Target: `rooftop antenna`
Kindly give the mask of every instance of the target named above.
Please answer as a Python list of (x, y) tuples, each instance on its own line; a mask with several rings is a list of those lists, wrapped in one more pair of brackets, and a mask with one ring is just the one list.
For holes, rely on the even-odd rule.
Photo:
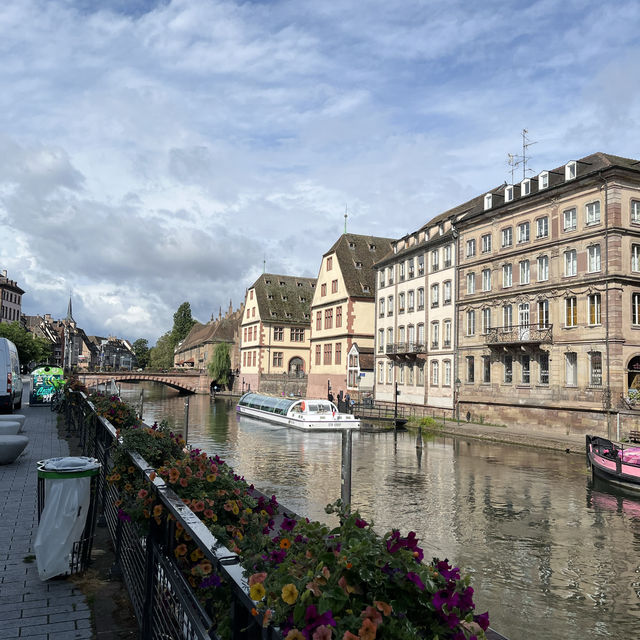
[(531, 159), (527, 155), (527, 148), (538, 142), (531, 142), (527, 136), (528, 130), (523, 128), (521, 133), (522, 137), (522, 155), (508, 153), (508, 158), (507, 162), (511, 169), (511, 184), (513, 184), (515, 180), (515, 172), (518, 166), (522, 165), (523, 175), (523, 181), (526, 177), (526, 173), (534, 171), (527, 167), (527, 162)]
[(263, 274), (266, 273), (266, 257), (267, 256), (263, 257)]
[(345, 208), (344, 219), (345, 219), (344, 224), (344, 234), (348, 233), (347, 232), (347, 223), (348, 213), (347, 204), (345, 204)]

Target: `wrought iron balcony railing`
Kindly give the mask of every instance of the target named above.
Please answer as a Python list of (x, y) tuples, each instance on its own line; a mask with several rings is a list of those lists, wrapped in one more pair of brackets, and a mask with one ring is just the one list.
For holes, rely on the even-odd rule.
[(552, 343), (552, 324), (544, 324), (535, 323), (531, 324), (524, 324), (512, 326), (497, 327), (489, 329), (486, 334), (486, 340), (487, 344), (500, 344), (502, 345), (548, 343)]
[(426, 349), (424, 343), (418, 342), (400, 342), (396, 343), (387, 344), (386, 349), (386, 353), (389, 355), (406, 355), (424, 353)]

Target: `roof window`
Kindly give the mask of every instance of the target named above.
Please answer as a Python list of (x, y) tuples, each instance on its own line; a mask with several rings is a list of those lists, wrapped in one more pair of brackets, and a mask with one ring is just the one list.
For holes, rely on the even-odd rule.
[(492, 202), (493, 196), (490, 192), (484, 196), (484, 210), (489, 210), (492, 206)]
[(279, 282), (280, 286), (285, 286), (285, 282), (283, 281), (281, 281)]
[(374, 244), (369, 244), (369, 250), (371, 251), (375, 251), (376, 249), (376, 245)]
[(521, 194), (522, 196), (529, 195), (531, 192), (531, 181), (529, 178), (525, 179), (521, 182)]
[(513, 200), (514, 196), (514, 189), (513, 185), (507, 185), (505, 188), (504, 192), (504, 196), (505, 202), (509, 202)]
[(362, 262), (358, 261), (355, 261), (355, 266), (357, 269), (361, 269), (363, 265)]
[(576, 178), (577, 172), (577, 165), (576, 161), (570, 161), (565, 166), (565, 180), (568, 181)]
[(266, 279), (265, 282), (267, 284), (271, 284), (271, 280), (270, 279)]
[(351, 249), (355, 249), (356, 247), (356, 246), (355, 242), (350, 241), (349, 244), (349, 248)]
[(549, 173), (548, 171), (544, 171), (539, 174), (538, 179), (538, 189), (540, 190), (545, 189), (549, 187)]
[(370, 293), (370, 287), (367, 285), (363, 285), (363, 292), (366, 293)]

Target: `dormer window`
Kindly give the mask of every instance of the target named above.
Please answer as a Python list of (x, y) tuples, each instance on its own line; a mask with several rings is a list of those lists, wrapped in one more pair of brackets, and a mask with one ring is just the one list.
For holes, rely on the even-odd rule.
[(527, 178), (521, 182), (521, 195), (524, 196), (529, 195), (531, 192), (531, 180)]
[(489, 210), (492, 206), (492, 195), (491, 193), (484, 195), (484, 210)]
[(299, 287), (303, 287), (303, 283), (299, 282), (297, 282), (297, 286)]
[(577, 164), (574, 160), (565, 165), (565, 180), (568, 181), (576, 178), (577, 172)]
[(366, 293), (370, 293), (370, 287), (367, 285), (363, 285), (363, 292)]
[(300, 296), (299, 299), (300, 302), (306, 302), (306, 297), (302, 296)]
[(273, 300), (274, 298), (273, 294), (268, 294), (268, 298), (269, 300)]
[(369, 244), (369, 250), (371, 251), (375, 251), (376, 249), (376, 245), (374, 244)]
[(282, 299), (283, 301), (287, 301), (288, 300), (288, 296), (284, 295), (282, 295)]
[(355, 243), (353, 242), (349, 242), (349, 248), (351, 249), (355, 249), (356, 247)]
[(356, 261), (354, 264), (357, 269), (361, 269), (363, 265), (362, 266), (362, 262)]
[(548, 171), (544, 171), (539, 174), (538, 179), (538, 189), (540, 190), (545, 189), (549, 187), (549, 173)]
[(443, 235), (444, 233), (444, 223), (440, 223), (439, 226), (439, 235)]
[(285, 282), (283, 281), (281, 281), (279, 282), (280, 286), (285, 286)]
[(265, 282), (267, 285), (271, 284), (271, 280), (270, 279), (266, 279)]
[(271, 311), (271, 316), (273, 317), (277, 317), (277, 313), (275, 311)]
[(505, 202), (510, 202), (514, 197), (514, 189), (513, 185), (509, 185), (505, 187), (504, 196)]

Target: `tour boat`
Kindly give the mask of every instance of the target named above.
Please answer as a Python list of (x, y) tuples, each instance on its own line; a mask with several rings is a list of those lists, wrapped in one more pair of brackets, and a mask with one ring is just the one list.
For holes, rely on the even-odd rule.
[(612, 483), (635, 489), (640, 490), (640, 447), (634, 446), (626, 448), (602, 437), (586, 435), (586, 449), (587, 457), (593, 473)]
[(350, 414), (339, 413), (336, 405), (327, 400), (280, 397), (248, 392), (241, 397), (237, 405), (237, 413), (273, 423), (291, 427), (306, 431), (332, 431), (357, 428), (360, 426), (360, 421)]

